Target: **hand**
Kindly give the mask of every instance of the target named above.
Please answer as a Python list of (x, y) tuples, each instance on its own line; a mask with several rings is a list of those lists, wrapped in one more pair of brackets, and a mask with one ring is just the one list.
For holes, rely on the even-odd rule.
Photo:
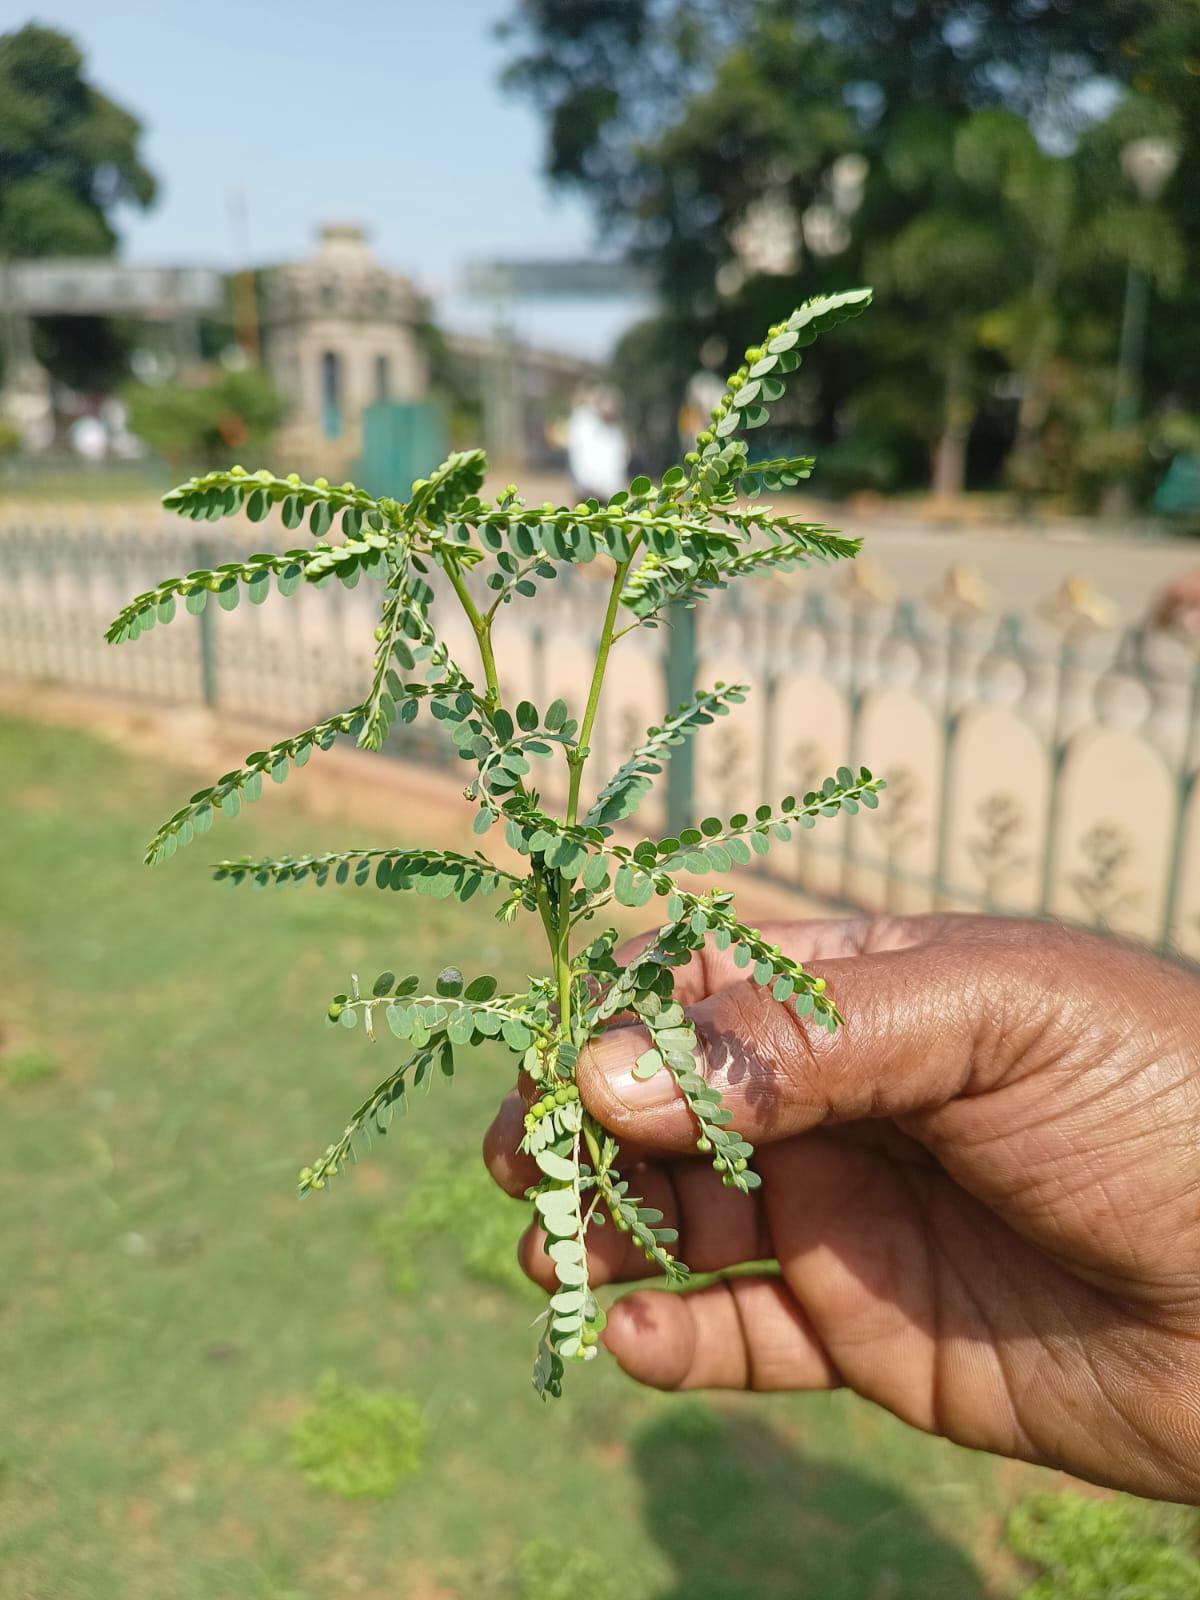
[[(680, 1234), (679, 1254), (697, 1272), (774, 1260), (779, 1272), (738, 1276), (687, 1292), (637, 1291), (611, 1309), (605, 1342), (628, 1374), (659, 1388), (811, 1389), (847, 1385), (914, 1425), (970, 1446), (1049, 1465), (1137, 1493), (1200, 1503), (1200, 978), (1146, 952), (1058, 926), (968, 916), (786, 923), (762, 931), (826, 980), (848, 1022), (834, 1037), (812, 1031), (711, 947), (678, 974), (677, 991), (697, 1025), (706, 1075), (720, 1087), (738, 1130), (754, 1143), (762, 1188), (749, 1197), (729, 1189), (693, 1150), (694, 1124), (667, 1071), (641, 1082), (629, 1070), (648, 1042), (639, 1026), (614, 1026), (583, 1053), (578, 1074), (583, 1103), (623, 1144), (618, 1164)], [(484, 1151), (498, 1182), (516, 1194), (536, 1179), (532, 1163), (516, 1154), (524, 1107), (512, 1095), (489, 1130)], [(591, 1233), (594, 1283), (646, 1277), (642, 1255), (610, 1225)], [(536, 1228), (521, 1243), (524, 1268), (548, 1288), (553, 1277)]]

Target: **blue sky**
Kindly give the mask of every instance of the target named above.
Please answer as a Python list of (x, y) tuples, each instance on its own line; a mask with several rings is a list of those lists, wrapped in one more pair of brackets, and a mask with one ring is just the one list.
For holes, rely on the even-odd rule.
[[(493, 34), (507, 0), (184, 0), (46, 0), (22, 14), (11, 0), (0, 0), (0, 27), (32, 20), (72, 33), (85, 52), (93, 80), (141, 117), (146, 129), (145, 156), (162, 183), (162, 197), (148, 216), (124, 213), (119, 221), (129, 260), (233, 264), (237, 251), (229, 204), (238, 190), (246, 197), (252, 255), (260, 262), (303, 257), (321, 219), (365, 222), (381, 259), (414, 277), (441, 305), (446, 320), (458, 326), (481, 326), (487, 315), (459, 291), (461, 267), (472, 256), (601, 254), (583, 201), (554, 194), (540, 175), (541, 129), (536, 113), (498, 86), (506, 50)], [(557, 306), (519, 309), (517, 326), (543, 343), (598, 352), (630, 313), (628, 308)]]

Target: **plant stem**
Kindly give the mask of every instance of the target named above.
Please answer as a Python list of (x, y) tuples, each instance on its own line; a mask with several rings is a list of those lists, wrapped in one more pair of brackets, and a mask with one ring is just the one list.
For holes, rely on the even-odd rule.
[[(566, 821), (569, 826), (576, 825), (583, 770), (589, 753), (588, 743), (594, 726), (615, 631), (621, 593), (630, 569), (643, 540), (642, 532), (632, 537), (628, 556), (616, 566), (601, 632), (595, 667), (575, 749), (567, 751), (569, 779)], [(535, 892), (553, 963), (557, 985), (560, 1035), (570, 1039), (572, 1016), (570, 937), (572, 929), (570, 906), (572, 892), (571, 881), (564, 878), (560, 885), (557, 908), (552, 907), (539, 871), (533, 867)], [(475, 635), (487, 686), (487, 706), (490, 714), (500, 707), (500, 692), (491, 637), (492, 611), (482, 614), (469, 593), (458, 563), (448, 556), (441, 562)]]
[[(628, 573), (642, 541), (640, 533), (631, 540), (628, 557), (617, 564), (602, 626), (595, 666), (575, 749), (568, 751), (569, 784), (566, 819), (568, 826), (574, 826), (577, 821), (582, 774), (589, 754), (589, 742), (597, 714), (616, 624), (621, 593)], [(560, 886), (557, 921), (558, 941), (553, 953), (558, 986), (560, 1027), (564, 1036), (570, 1039), (571, 1019), (570, 905), (572, 890), (570, 880), (563, 879)]]
[(500, 692), (491, 635), (491, 619), (481, 614), (467, 588), (458, 564), (451, 557), (443, 561), (443, 566), (467, 617), (477, 642), (486, 682), (488, 707), (493, 711), (500, 706)]
[[(442, 565), (469, 622), (476, 640), (487, 687), (485, 710), (490, 717), (500, 707), (501, 697), (491, 637), (491, 613), (483, 616), (473, 601), (457, 562), (447, 557)], [(531, 863), (536, 898), (552, 956), (556, 958), (559, 940), (552, 909), (542, 875)]]

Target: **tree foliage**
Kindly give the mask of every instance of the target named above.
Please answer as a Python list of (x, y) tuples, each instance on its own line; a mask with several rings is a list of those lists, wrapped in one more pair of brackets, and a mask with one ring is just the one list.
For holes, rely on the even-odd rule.
[(111, 214), (121, 203), (148, 207), (156, 193), (155, 179), (142, 162), (138, 151), (141, 129), (137, 119), (87, 81), (81, 51), (65, 34), (31, 23), (15, 32), (0, 36), (0, 256), (105, 255), (117, 244)]
[[(1188, 181), (1200, 155), (1195, 71), (1200, 60), (1200, 9), (1170, 0), (945, 0), (918, 5), (888, 0), (520, 0), (508, 22), (509, 84), (544, 113), (547, 172), (590, 198), (606, 232), (658, 272), (663, 311), (627, 336), (618, 370), (635, 374), (629, 400), (640, 435), (664, 448), (697, 351), (740, 347), (783, 295), (800, 300), (832, 272), (877, 282), (881, 308), (864, 335), (825, 349), (794, 404), (780, 412), (765, 449), (831, 442), (823, 466), (839, 480), (888, 487), (933, 473), (944, 488), (962, 487), (971, 442), (982, 474), (995, 476), (1002, 460), (1022, 487), (1086, 495), (1095, 487), (1078, 468), (1110, 419), (1126, 273), (1133, 262), (1174, 305), (1158, 319), (1147, 353), (1147, 405), (1200, 413), (1200, 332), (1200, 228)], [(1179, 151), (1178, 173), (1155, 204), (1140, 203), (1120, 167), (1123, 145), (1146, 132), (1169, 136)], [(752, 236), (778, 234), (772, 261)]]
[(208, 466), (227, 457), (231, 450), (265, 449), (283, 413), (283, 402), (268, 377), (255, 368), (224, 372), (197, 383), (130, 383), (121, 391), (128, 408), (130, 430), (177, 469), (189, 464)]
[[(328, 1005), (327, 1022), (396, 1051), (396, 1060), (321, 1156), (301, 1173), (302, 1193), (325, 1190), (373, 1133), (383, 1134), (419, 1088), (453, 1076), (466, 1048), (499, 1045), (534, 1086), (521, 1145), (540, 1175), (528, 1191), (558, 1280), (543, 1317), (533, 1379), (540, 1394), (559, 1394), (567, 1364), (593, 1357), (604, 1315), (590, 1287), (589, 1230), (607, 1220), (639, 1245), (650, 1271), (682, 1282), (676, 1234), (620, 1173), (618, 1144), (582, 1106), (574, 1077), (581, 1049), (616, 1015), (632, 1013), (649, 1035), (638, 1075), (668, 1072), (694, 1116), (697, 1147), (729, 1186), (747, 1193), (759, 1185), (751, 1148), (701, 1069), (694, 1026), (674, 994), (675, 973), (711, 940), (753, 981), (816, 1028), (834, 1032), (842, 1020), (824, 984), (738, 916), (730, 891), (676, 881), (722, 874), (826, 819), (876, 806), (883, 781), (843, 767), (815, 790), (724, 819), (709, 818), (671, 838), (622, 842), (613, 827), (632, 816), (675, 749), (745, 699), (745, 686), (717, 684), (667, 716), (585, 800), (584, 776), (610, 652), (624, 634), (653, 624), (669, 605), (696, 604), (708, 590), (773, 567), (854, 557), (858, 542), (736, 498), (738, 493), (793, 482), (812, 462), (785, 457), (749, 467), (745, 440), (784, 399), (816, 335), (864, 311), (870, 292), (857, 289), (812, 300), (770, 328), (730, 378), (692, 449), (656, 483), (642, 475), (606, 503), (528, 506), (511, 486), (495, 499), (480, 498), (487, 464), (480, 451), (456, 452), (402, 500), (371, 496), (354, 486), (234, 467), (197, 476), (166, 496), (167, 507), (200, 521), (242, 513), (257, 524), (276, 514), (289, 532), (305, 523), (318, 542), (164, 580), (126, 605), (106, 635), (116, 645), (212, 601), (225, 610), (311, 585), (376, 583), (380, 593), (374, 669), (360, 703), (260, 752), (191, 797), (154, 835), (145, 859), (156, 864), (186, 845), (342, 736), (378, 750), (393, 725), (426, 711), (442, 724), (473, 775), (466, 785), (479, 837), (499, 827), (521, 870), (506, 870), (485, 854), (376, 846), (270, 860), (224, 859), (214, 875), (230, 885), (346, 885), (459, 899), (498, 895), (497, 918), (537, 917), (547, 940), (548, 970), (520, 993), (501, 993), (495, 977), (444, 969), (430, 982), (411, 972), (384, 969), (366, 986), (356, 977)], [(587, 702), (577, 718), (563, 699), (505, 705), (492, 640), (500, 609), (533, 597), (566, 566), (605, 567), (610, 589)], [(659, 902), (658, 930), (630, 961), (619, 961), (615, 931), (590, 926), (612, 902), (633, 908)], [(478, 649), (478, 666), (456, 662), (438, 633), (436, 606), (458, 602)], [(542, 807), (537, 764), (565, 760), (569, 796), (561, 816)]]
[[(156, 180), (140, 158), (141, 127), (137, 119), (88, 80), (81, 51), (68, 36), (34, 22), (0, 37), (0, 259), (49, 256), (105, 256), (116, 247), (115, 214), (123, 204), (146, 208), (155, 198)], [(79, 387), (108, 384), (119, 370), (125, 347), (119, 328), (97, 317), (40, 318), (34, 334), (37, 355), (58, 378)]]

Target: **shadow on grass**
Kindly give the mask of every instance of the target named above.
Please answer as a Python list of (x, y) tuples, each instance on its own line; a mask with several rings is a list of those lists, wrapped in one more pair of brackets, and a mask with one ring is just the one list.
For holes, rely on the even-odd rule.
[(912, 1503), (891, 1487), (842, 1466), (806, 1459), (773, 1429), (750, 1417), (724, 1416), (705, 1405), (681, 1402), (679, 1411), (660, 1417), (637, 1436), (632, 1456), (643, 1487), (642, 1509), (646, 1527), (673, 1569), (672, 1581), (653, 1600), (730, 1600), (747, 1595), (760, 1600), (987, 1600), (988, 1589), (965, 1554), (934, 1532)]

